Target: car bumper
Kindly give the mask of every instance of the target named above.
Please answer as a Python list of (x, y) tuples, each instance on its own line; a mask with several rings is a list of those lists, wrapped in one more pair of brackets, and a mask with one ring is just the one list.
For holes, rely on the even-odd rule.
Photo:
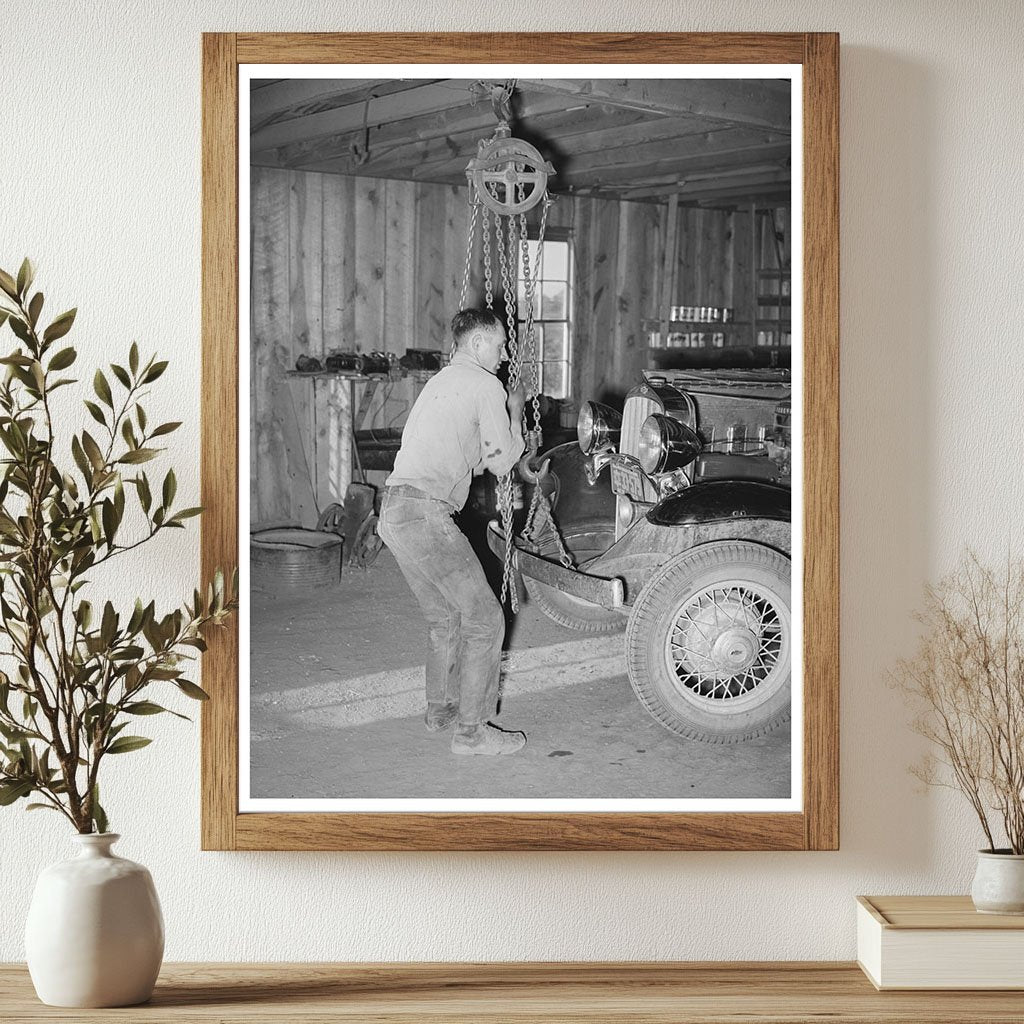
[[(514, 550), (518, 568), (523, 575), (584, 601), (607, 608), (620, 608), (624, 603), (624, 585), (621, 579), (592, 576), (574, 569), (568, 568), (525, 550), (517, 545)], [(504, 559), (506, 544), (505, 536), (498, 521), (492, 520), (487, 527), (487, 540), (489, 548), (500, 559)]]

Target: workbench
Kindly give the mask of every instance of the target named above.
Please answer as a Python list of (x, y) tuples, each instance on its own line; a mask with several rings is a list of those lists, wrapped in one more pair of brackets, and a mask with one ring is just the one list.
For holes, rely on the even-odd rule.
[[(402, 389), (401, 402), (408, 410), (435, 371), (401, 369), (387, 375), (324, 370), (310, 372), (288, 371), (283, 378), (294, 389), (291, 410), (293, 420), (285, 423), (288, 443), (301, 457), (300, 462), (304, 477), (308, 477), (311, 501), (307, 510), (303, 504), (305, 493), (291, 500), (301, 505), (295, 518), (308, 524), (314, 524), (321, 510), (333, 503), (343, 504), (348, 483), (364, 477), (354, 437), (371, 419), (371, 408), (382, 389), (386, 397), (396, 385)], [(384, 407), (377, 403), (379, 414)]]
[(150, 1004), (118, 1010), (61, 1010), (38, 1003), (24, 965), (0, 965), (0, 1019), (6, 1024), (47, 1021), (118, 1022), (133, 1024), (223, 1022), (315, 1024), (358, 1021), (449, 1024), (619, 1022), (633, 1024), (711, 1024), (772, 1022), (776, 1024), (974, 1024), (1019, 1024), (1024, 1018), (1024, 992), (877, 992), (854, 963), (714, 963), (292, 964), (165, 964)]

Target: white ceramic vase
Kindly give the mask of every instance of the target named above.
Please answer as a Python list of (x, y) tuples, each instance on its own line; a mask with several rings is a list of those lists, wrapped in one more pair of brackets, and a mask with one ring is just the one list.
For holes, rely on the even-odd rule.
[(164, 939), (162, 914), (150, 873), (145, 867), (114, 855), (110, 848), (121, 837), (111, 833), (73, 836), (82, 848), (78, 856), (43, 869), (36, 884), (26, 926), (26, 959), (39, 1000), (48, 1005), (70, 1007), (110, 1007), (134, 1005), (145, 1001), (152, 993), (162, 962)]
[(977, 868), (971, 891), (971, 895), (976, 909), (982, 913), (1024, 915), (1024, 855), (1017, 855), (1007, 851), (979, 851)]

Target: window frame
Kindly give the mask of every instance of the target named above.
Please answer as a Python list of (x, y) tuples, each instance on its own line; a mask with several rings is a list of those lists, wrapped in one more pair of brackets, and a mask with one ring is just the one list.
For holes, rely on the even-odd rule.
[[(549, 227), (545, 229), (544, 246), (554, 243), (566, 244), (566, 268), (564, 281), (566, 293), (565, 317), (559, 318), (534, 317), (533, 324), (542, 328), (545, 323), (565, 324), (565, 337), (564, 354), (561, 359), (544, 359), (543, 340), (540, 346), (540, 357), (533, 360), (538, 392), (559, 400), (571, 400), (573, 391), (572, 382), (574, 330), (574, 250), (572, 229), (568, 227)], [(550, 395), (544, 388), (544, 377), (543, 368), (545, 363), (560, 363), (564, 365), (564, 395)], [(516, 319), (517, 330), (525, 324), (525, 320), (520, 314), (519, 298), (522, 281), (518, 279)], [(540, 288), (541, 308), (543, 312), (543, 302), (544, 264), (542, 260), (537, 284)], [(528, 229), (527, 238), (529, 242), (537, 242), (537, 227), (532, 227)], [(550, 279), (562, 284), (562, 278)]]

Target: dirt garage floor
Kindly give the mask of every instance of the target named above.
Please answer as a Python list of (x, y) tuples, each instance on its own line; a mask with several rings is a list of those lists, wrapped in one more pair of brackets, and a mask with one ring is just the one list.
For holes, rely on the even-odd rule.
[(254, 592), (251, 609), (251, 797), (256, 798), (352, 799), (357, 798), (592, 798), (629, 799), (788, 798), (790, 783), (790, 735), (786, 729), (744, 744), (722, 746), (697, 743), (674, 736), (652, 719), (634, 698), (623, 666), (621, 634), (584, 635), (552, 623), (537, 608), (526, 603), (510, 626), (503, 663), (503, 694), (499, 725), (527, 732), (528, 746), (516, 755), (497, 759), (455, 757), (447, 750), (451, 732), (430, 734), (422, 727), (425, 621), (387, 549), (369, 570), (348, 569), (335, 589), (302, 598)]

